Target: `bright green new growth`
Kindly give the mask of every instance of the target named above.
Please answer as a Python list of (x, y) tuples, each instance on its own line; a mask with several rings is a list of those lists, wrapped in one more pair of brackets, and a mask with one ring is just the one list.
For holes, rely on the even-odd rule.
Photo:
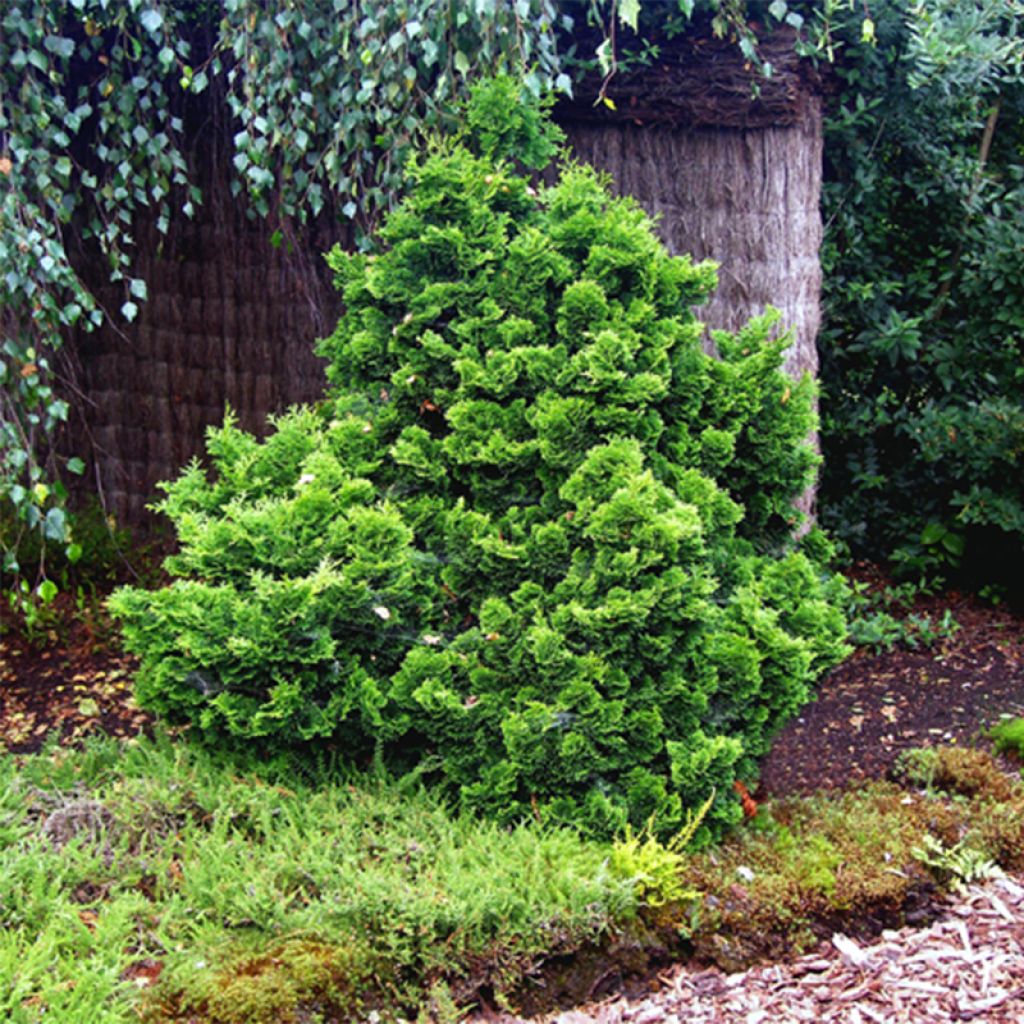
[(1024, 718), (1017, 717), (1003, 719), (990, 729), (989, 736), (994, 742), (995, 749), (1001, 753), (1010, 753), (1024, 759)]
[[(671, 834), (714, 788), (718, 795), (701, 835), (739, 817), (731, 782), (750, 773), (774, 731), (806, 700), (815, 677), (845, 653), (838, 580), (828, 578), (789, 542), (796, 517), (791, 502), (807, 483), (815, 459), (805, 440), (813, 421), (811, 381), (789, 382), (779, 370), (785, 340), (771, 340), (774, 316), (757, 319), (736, 335), (716, 334), (719, 359), (701, 350), (701, 326), (689, 310), (714, 287), (714, 267), (668, 255), (636, 203), (609, 197), (607, 182), (589, 168), (566, 163), (556, 185), (538, 189), (502, 155), (463, 141), (439, 143), (413, 167), (410, 195), (386, 221), (378, 254), (330, 254), (346, 309), (335, 333), (321, 344), (333, 390), (322, 409), (291, 411), (263, 443), (227, 424), (209, 436), (212, 480), (196, 465), (170, 486), (160, 507), (176, 523), (182, 547), (167, 567), (182, 579), (160, 592), (124, 589), (111, 601), (131, 648), (141, 654), (140, 697), (157, 711), (242, 740), (336, 738), (354, 758), (378, 749), (390, 765), (425, 770), (467, 805), (508, 821), (528, 813), (604, 835), (654, 818), (657, 834)], [(499, 86), (478, 96), (471, 123), (487, 108), (500, 117)]]

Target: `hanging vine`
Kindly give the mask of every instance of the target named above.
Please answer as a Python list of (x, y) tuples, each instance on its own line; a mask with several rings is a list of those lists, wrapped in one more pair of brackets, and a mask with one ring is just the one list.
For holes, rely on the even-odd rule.
[[(202, 199), (185, 160), (180, 98), (209, 89), (214, 78), (222, 79), (235, 122), (232, 190), (244, 194), (253, 215), (301, 221), (320, 212), (330, 196), (340, 214), (366, 227), (399, 189), (401, 163), (418, 136), (449, 118), (465, 82), (499, 70), (516, 73), (530, 93), (570, 88), (557, 56), (555, 0), (479, 0), (472, 4), (431, 0), (332, 0), (182, 2), (175, 0), (9, 0), (0, 19), (0, 174), (3, 188), (0, 228), (0, 489), (5, 525), (0, 537), (5, 575), (33, 572), (18, 562), (19, 541), (29, 530), (62, 547), (72, 562), (81, 554), (64, 509), (66, 475), (84, 472), (83, 459), (59, 457), (51, 440), (68, 415), (68, 402), (60, 396), (55, 357), (69, 328), (93, 329), (107, 318), (132, 322), (147, 294), (146, 281), (132, 275), (134, 216), (146, 207), (163, 233), (177, 216), (192, 217)], [(102, 310), (69, 258), (72, 233), (101, 249), (112, 279), (125, 287), (119, 309)], [(204, 53), (197, 43), (204, 31), (214, 42)]]

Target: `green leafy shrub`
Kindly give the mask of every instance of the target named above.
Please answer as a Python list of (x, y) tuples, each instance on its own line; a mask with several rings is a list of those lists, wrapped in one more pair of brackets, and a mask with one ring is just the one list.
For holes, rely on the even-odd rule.
[[(170, 486), (160, 508), (175, 522), (182, 548), (166, 565), (180, 579), (163, 591), (123, 590), (111, 601), (130, 647), (142, 656), (138, 693), (145, 704), (215, 736), (288, 741), (331, 736), (354, 757), (378, 749), (390, 765), (432, 773), (465, 804), (507, 821), (528, 813), (605, 834), (655, 818), (657, 834), (671, 835), (714, 788), (719, 795), (697, 838), (740, 817), (731, 782), (752, 773), (773, 732), (808, 698), (815, 677), (845, 653), (840, 579), (827, 577), (790, 539), (798, 516), (790, 502), (806, 485), (816, 458), (805, 441), (813, 420), (811, 381), (790, 382), (779, 370), (786, 339), (773, 340), (774, 315), (759, 318), (735, 335), (716, 334), (719, 359), (701, 349), (701, 327), (689, 310), (714, 286), (713, 266), (668, 255), (635, 202), (610, 198), (606, 182), (590, 168), (566, 163), (557, 184), (539, 191), (494, 149), (449, 139), (412, 164), (410, 195), (385, 222), (376, 253), (329, 255), (346, 305), (338, 329), (320, 345), (332, 387), (321, 410), (293, 410), (263, 443), (227, 424), (209, 435), (210, 475), (195, 464)], [(470, 118), (501, 117), (497, 88), (481, 92)]]
[(105, 643), (115, 633), (103, 606), (105, 595), (118, 583), (134, 578), (154, 582), (159, 562), (153, 552), (159, 541), (147, 546), (105, 514), (98, 500), (85, 500), (75, 509), (74, 527), (67, 530), (67, 545), (62, 549), (47, 547), (39, 533), (26, 530), (14, 514), (0, 506), (0, 551), (6, 551), (19, 567), (34, 567), (35, 586), (28, 576), (5, 572), (0, 579), (0, 605), (10, 612), (0, 616), (0, 635), (10, 629), (31, 645), (41, 647), (59, 640), (66, 643), (76, 619), (94, 642)]
[(912, 852), (916, 859), (940, 875), (949, 876), (953, 881), (953, 887), (959, 889), (976, 882), (1003, 876), (1003, 871), (986, 854), (962, 841), (951, 847), (947, 846), (930, 834), (925, 834), (921, 848), (916, 846)]
[(715, 799), (713, 792), (698, 810), (688, 818), (683, 828), (664, 844), (651, 833), (652, 822), (638, 834), (627, 823), (624, 835), (613, 842), (608, 863), (612, 877), (629, 879), (632, 883), (635, 891), (648, 907), (663, 907), (696, 899), (700, 895), (695, 891), (687, 889), (683, 881), (683, 871), (688, 859), (686, 851)]
[(914, 585), (905, 583), (894, 587), (872, 588), (865, 582), (853, 581), (849, 587), (847, 612), (850, 642), (857, 647), (866, 647), (879, 654), (901, 645), (911, 648), (928, 648), (955, 635), (961, 626), (949, 608), (940, 616), (924, 613), (915, 613), (908, 610), (919, 591)]

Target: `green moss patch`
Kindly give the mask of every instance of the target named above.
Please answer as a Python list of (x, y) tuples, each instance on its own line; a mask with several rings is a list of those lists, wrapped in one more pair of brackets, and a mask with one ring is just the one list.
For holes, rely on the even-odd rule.
[(693, 956), (729, 969), (804, 951), (837, 930), (860, 936), (909, 920), (925, 920), (962, 871), (1024, 864), (1024, 786), (1007, 778), (988, 754), (943, 749), (918, 757), (939, 766), (928, 782), (878, 783), (853, 792), (769, 804), (719, 847), (694, 853), (657, 841), (649, 830), (603, 843), (533, 822), (509, 828), (454, 812), (414, 783), (365, 776), (342, 779), (334, 769), (289, 762), (257, 768), (165, 741), (128, 744), (99, 740), (80, 750), (0, 760), (0, 870), (6, 882), (0, 912), (0, 1018), (23, 1024), (49, 1019), (99, 1022), (285, 1024), (379, 1014), (382, 1020), (449, 1019), (481, 1000), (535, 1012), (584, 999), (648, 973), (665, 961)]

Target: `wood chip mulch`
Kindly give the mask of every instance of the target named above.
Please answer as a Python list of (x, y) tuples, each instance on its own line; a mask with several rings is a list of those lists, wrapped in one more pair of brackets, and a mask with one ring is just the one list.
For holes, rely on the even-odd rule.
[[(1019, 879), (1002, 878), (971, 886), (953, 899), (943, 916), (926, 929), (912, 928), (883, 932), (878, 943), (863, 946), (838, 933), (827, 953), (816, 953), (787, 964), (768, 965), (733, 974), (681, 964), (659, 978), (662, 989), (640, 1000), (617, 998), (540, 1018), (550, 1024), (779, 1024), (816, 1021), (849, 1024), (934, 1024), (939, 1022), (976, 1021), (986, 1024), (1022, 1024), (1024, 1020), (1024, 890)], [(517, 1017), (479, 1016), (479, 1022), (517, 1024)]]

